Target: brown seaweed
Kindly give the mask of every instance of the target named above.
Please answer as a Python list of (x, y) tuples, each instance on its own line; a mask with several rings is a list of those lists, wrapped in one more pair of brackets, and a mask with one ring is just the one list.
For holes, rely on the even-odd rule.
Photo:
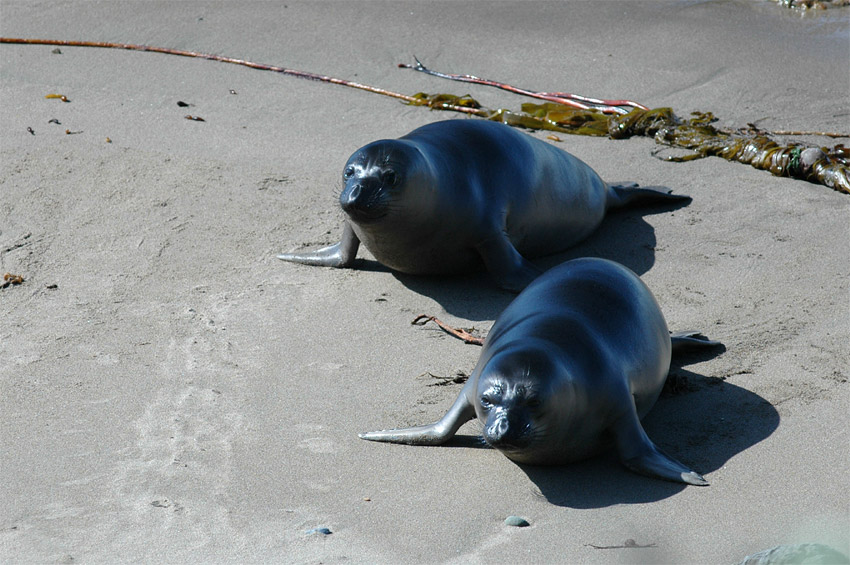
[[(484, 118), (527, 129), (554, 131), (578, 135), (605, 136), (615, 139), (624, 139), (634, 136), (653, 137), (658, 144), (692, 150), (692, 154), (682, 157), (664, 157), (666, 161), (679, 162), (714, 156), (750, 165), (757, 169), (770, 171), (773, 175), (804, 180), (850, 194), (850, 153), (842, 143), (831, 147), (818, 147), (796, 144), (780, 145), (761, 130), (754, 128), (731, 133), (710, 125), (715, 119), (711, 113), (695, 113), (693, 118), (684, 120), (676, 116), (671, 108), (635, 109), (624, 115), (606, 115), (595, 109), (583, 110), (548, 102), (542, 104), (524, 103), (520, 112), (503, 109), (489, 110), (467, 95), (461, 98), (446, 94), (431, 95), (419, 93), (415, 97), (434, 110), (446, 109), (438, 102), (444, 100), (455, 103), (462, 98), (464, 104), (477, 110), (476, 114)], [(845, 137), (841, 134), (827, 132), (792, 132), (796, 134), (822, 135)]]
[(653, 137), (657, 143), (692, 150), (693, 155), (685, 157), (667, 157), (667, 161), (681, 161), (710, 156), (716, 156), (750, 165), (761, 170), (766, 170), (777, 176), (784, 176), (821, 184), (850, 195), (850, 154), (843, 144), (838, 144), (831, 148), (807, 146), (796, 144), (780, 145), (758, 129), (736, 133), (729, 133), (718, 129), (711, 125), (714, 120), (712, 113), (695, 113), (694, 118), (687, 120), (678, 119), (668, 107), (648, 111), (634, 110), (623, 117), (615, 116), (610, 118), (609, 135), (616, 140), (638, 134)]
[[(520, 112), (514, 112), (506, 109), (488, 110), (469, 96), (464, 96), (465, 103), (475, 108), (480, 116), (514, 126), (582, 135), (607, 136), (613, 139), (623, 139), (637, 135), (651, 137), (659, 144), (688, 149), (694, 152), (686, 157), (668, 157), (664, 160), (678, 162), (713, 156), (743, 163), (776, 175), (794, 178), (824, 185), (850, 195), (850, 155), (842, 143), (830, 148), (796, 144), (780, 145), (768, 135), (820, 135), (832, 137), (850, 137), (845, 134), (834, 132), (767, 132), (748, 123), (748, 128), (731, 132), (719, 129), (711, 124), (717, 120), (711, 112), (694, 112), (691, 119), (682, 119), (676, 116), (671, 108), (656, 108), (636, 107), (624, 114), (604, 111), (599, 108), (580, 109), (549, 101), (540, 104), (524, 103)], [(426, 70), (428, 74), (468, 83), (470, 75), (453, 75)], [(451, 94), (431, 95), (418, 93), (419, 99), (450, 98)], [(477, 79), (482, 84), (498, 87), (501, 83)], [(530, 92), (511, 86), (505, 90)], [(436, 105), (431, 109), (443, 109)]]

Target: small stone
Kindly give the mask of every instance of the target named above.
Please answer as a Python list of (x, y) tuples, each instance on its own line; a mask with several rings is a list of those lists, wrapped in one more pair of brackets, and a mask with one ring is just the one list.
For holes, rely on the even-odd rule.
[(319, 534), (324, 536), (332, 534), (332, 532), (329, 528), (324, 527), (320, 527), (304, 531), (308, 535)]
[(517, 516), (510, 516), (505, 519), (505, 524), (509, 526), (520, 527), (526, 527), (530, 525), (528, 521), (521, 517)]

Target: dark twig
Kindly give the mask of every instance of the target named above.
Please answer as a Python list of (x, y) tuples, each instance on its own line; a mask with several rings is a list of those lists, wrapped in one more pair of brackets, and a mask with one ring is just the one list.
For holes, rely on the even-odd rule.
[(478, 345), (480, 346), (484, 344), (484, 338), (474, 336), (462, 328), (454, 328), (446, 324), (435, 317), (424, 314), (420, 314), (410, 323), (414, 325), (423, 325), (429, 321), (433, 321), (442, 329), (446, 332), (460, 339), (465, 343)]

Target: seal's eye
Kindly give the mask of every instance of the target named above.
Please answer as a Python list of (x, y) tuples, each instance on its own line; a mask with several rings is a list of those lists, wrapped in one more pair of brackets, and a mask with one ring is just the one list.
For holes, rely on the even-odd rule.
[(343, 173), (343, 177), (344, 179), (348, 179), (352, 177), (353, 176), (355, 171), (353, 166), (350, 166), (346, 167)]
[(392, 170), (386, 170), (382, 175), (382, 180), (385, 185), (395, 185), (397, 180), (397, 174)]
[(487, 410), (492, 407), (492, 400), (490, 396), (488, 395), (483, 395), (480, 399), (480, 403), (482, 408), (486, 410)]

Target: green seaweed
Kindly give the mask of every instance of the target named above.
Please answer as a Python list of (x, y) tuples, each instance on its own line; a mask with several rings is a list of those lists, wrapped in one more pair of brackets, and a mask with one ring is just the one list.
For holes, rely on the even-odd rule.
[(586, 110), (574, 108), (556, 103), (546, 102), (541, 104), (531, 103), (523, 103), (521, 106), (523, 114), (530, 115), (551, 125), (551, 130), (580, 135), (599, 136), (608, 136), (608, 130), (609, 116), (598, 110)]
[(453, 106), (477, 109), (481, 108), (480, 104), (474, 99), (468, 95), (459, 96), (450, 94), (429, 94), (420, 92), (411, 96), (415, 101), (407, 102), (411, 105), (427, 106), (432, 109), (444, 110), (451, 110)]

